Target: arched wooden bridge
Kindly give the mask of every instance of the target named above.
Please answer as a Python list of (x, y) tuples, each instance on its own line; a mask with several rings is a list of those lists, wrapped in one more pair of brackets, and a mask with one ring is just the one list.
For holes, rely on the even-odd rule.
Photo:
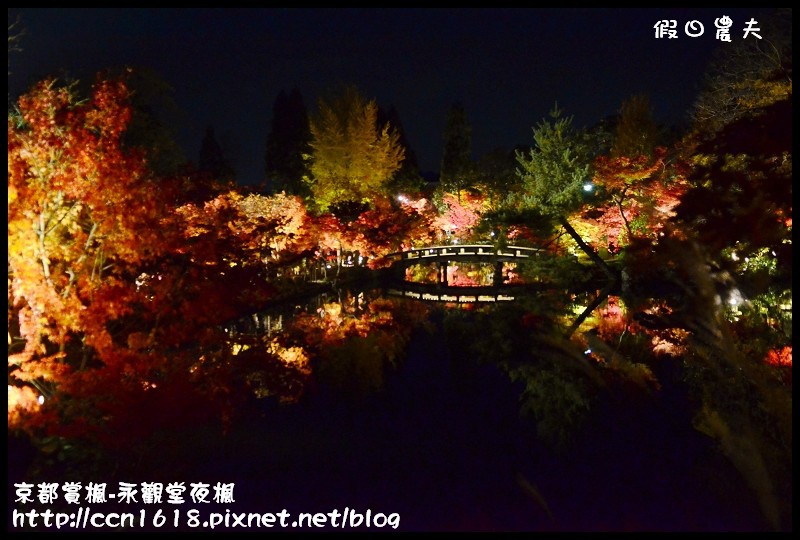
[[(518, 246), (497, 247), (490, 245), (460, 245), (456, 244), (412, 249), (407, 251), (395, 253), (388, 256), (392, 261), (395, 278), (394, 286), (387, 289), (387, 294), (431, 301), (470, 303), (499, 302), (514, 300), (517, 294), (523, 292), (524, 286), (508, 286), (503, 284), (503, 263), (510, 261), (522, 261), (536, 256), (542, 249)], [(493, 284), (488, 286), (466, 287), (452, 286), (448, 285), (447, 270), (450, 261), (487, 263), (494, 265)], [(404, 279), (405, 268), (417, 264), (425, 264), (433, 262), (438, 263), (437, 284), (410, 283)]]

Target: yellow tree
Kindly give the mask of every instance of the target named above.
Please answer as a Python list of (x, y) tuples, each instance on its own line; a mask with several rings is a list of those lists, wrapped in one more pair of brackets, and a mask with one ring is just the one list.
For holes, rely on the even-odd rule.
[(653, 117), (653, 113), (649, 98), (646, 94), (639, 94), (631, 97), (623, 102), (620, 111), (620, 116), (616, 131), (616, 136), (610, 154), (615, 158), (622, 157), (635, 158), (639, 156), (651, 156), (658, 141), (658, 128)]
[(376, 195), (382, 193), (395, 172), (399, 169), (404, 158), (404, 150), (399, 141), (399, 134), (388, 124), (381, 129), (378, 124), (378, 107), (375, 101), (366, 101), (354, 87), (346, 87), (340, 94), (329, 102), (324, 99), (319, 100), (318, 113), (310, 118), (311, 144), (310, 165), (310, 176), (305, 179), (309, 185), (315, 205), (323, 212), (342, 204), (369, 204)]

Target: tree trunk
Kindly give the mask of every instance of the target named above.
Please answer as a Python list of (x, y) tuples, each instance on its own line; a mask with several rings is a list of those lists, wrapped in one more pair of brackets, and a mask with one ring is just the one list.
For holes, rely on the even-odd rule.
[(616, 274), (612, 270), (599, 256), (580, 236), (568, 222), (565, 217), (559, 216), (558, 221), (575, 241), (581, 249), (596, 265), (600, 267), (609, 278), (614, 281), (618, 279)]
[(633, 239), (633, 234), (628, 221), (624, 214), (624, 211), (622, 205), (622, 200), (613, 199), (618, 209), (620, 215), (623, 221), (624, 226), (628, 234), (628, 242), (631, 242)]
[(566, 332), (565, 336), (568, 340), (573, 334), (593, 311), (608, 298), (609, 294), (612, 292), (614, 283), (612, 282), (607, 285), (603, 290), (599, 292), (595, 299), (587, 306)]

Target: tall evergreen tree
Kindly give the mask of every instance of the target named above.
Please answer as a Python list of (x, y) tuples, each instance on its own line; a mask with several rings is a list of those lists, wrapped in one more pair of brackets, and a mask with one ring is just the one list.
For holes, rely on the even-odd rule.
[(615, 137), (620, 119), (619, 112), (605, 117), (594, 124), (587, 127), (585, 131), (592, 155), (598, 156), (610, 154), (612, 148), (616, 137)]
[(147, 68), (128, 69), (130, 68), (109, 70), (107, 76), (111, 78), (120, 77), (124, 80), (131, 93), (130, 101), (132, 109), (132, 115), (129, 127), (123, 135), (123, 144), (127, 147), (143, 148), (146, 152), (149, 166), (158, 176), (169, 176), (177, 173), (188, 161), (184, 152), (177, 143), (177, 130), (173, 127), (180, 124), (183, 113), (175, 101), (173, 88), (156, 72)]
[(498, 148), (480, 157), (475, 166), (475, 182), (490, 199), (495, 207), (500, 206), (520, 184), (520, 179), (517, 172), (516, 150)]
[(308, 112), (300, 92), (295, 86), (288, 95), (283, 89), (278, 95), (273, 106), (273, 114), (270, 133), (267, 138), (265, 156), (267, 185), (271, 192), (285, 191), (290, 194), (306, 196), (310, 193), (302, 178), (308, 174), (307, 162), (304, 158), (310, 151), (310, 137)]
[(449, 112), (444, 133), (444, 148), (440, 171), (441, 188), (445, 191), (457, 193), (467, 188), (472, 184), (473, 166), (471, 156), (471, 127), (464, 106), (458, 102), (453, 104)]
[(543, 120), (533, 129), (535, 145), (527, 154), (518, 152), (517, 159), (520, 166), (518, 173), (523, 183), (523, 192), (520, 198), (524, 206), (536, 209), (543, 214), (556, 215), (567, 214), (576, 209), (582, 200), (583, 185), (591, 179), (591, 156), (584, 135), (573, 127), (573, 118), (563, 116), (563, 112), (556, 106), (550, 114), (552, 121)]
[(567, 216), (579, 207), (583, 200), (584, 186), (591, 178), (591, 163), (593, 158), (588, 138), (586, 133), (573, 127), (573, 117), (564, 117), (562, 111), (556, 106), (551, 113), (551, 121), (544, 120), (533, 129), (535, 145), (528, 154), (517, 152), (517, 159), (520, 166), (518, 173), (523, 185), (522, 193), (517, 196), (519, 206), (523, 209), (531, 210), (560, 224), (573, 239), (581, 250), (611, 278), (615, 278), (614, 274), (592, 248), (584, 241), (567, 220)]
[(233, 181), (235, 175), (232, 167), (226, 157), (223, 150), (215, 136), (213, 127), (209, 126), (202, 141), (199, 157), (199, 170), (204, 173), (208, 174), (213, 180), (220, 181)]
[(378, 121), (379, 125), (382, 129), (388, 126), (398, 134), (398, 141), (404, 150), (405, 157), (399, 169), (393, 176), (387, 186), (390, 192), (395, 193), (400, 193), (407, 192), (412, 193), (420, 191), (425, 186), (425, 181), (422, 177), (416, 155), (411, 147), (398, 113), (395, 107), (392, 106), (386, 111), (380, 107), (378, 111)]

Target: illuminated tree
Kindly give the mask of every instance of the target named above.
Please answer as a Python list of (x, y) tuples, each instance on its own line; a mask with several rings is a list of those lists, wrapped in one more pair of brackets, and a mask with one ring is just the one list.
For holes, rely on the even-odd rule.
[(579, 207), (583, 200), (584, 187), (591, 179), (591, 161), (590, 148), (585, 134), (575, 129), (572, 124), (573, 118), (563, 116), (561, 110), (556, 106), (551, 113), (552, 122), (544, 120), (533, 130), (535, 145), (528, 153), (516, 152), (519, 165), (518, 174), (522, 182), (521, 192), (514, 196), (518, 206), (524, 209), (531, 209), (558, 222), (573, 239), (582, 251), (606, 273), (613, 278), (613, 273), (591, 247), (584, 241), (567, 220), (567, 216)]
[(624, 157), (635, 158), (639, 156), (650, 156), (657, 143), (658, 133), (658, 128), (653, 117), (652, 109), (648, 96), (643, 94), (633, 96), (624, 102), (621, 107), (619, 120), (611, 152), (612, 157)]
[(381, 128), (377, 120), (378, 107), (375, 101), (366, 101), (354, 87), (347, 87), (330, 102), (320, 98), (318, 113), (310, 119), (311, 136), (310, 176), (305, 179), (311, 190), (313, 203), (322, 211), (326, 211), (333, 205), (344, 203), (369, 203), (375, 196), (384, 192), (394, 173), (400, 168), (404, 155), (398, 134), (388, 125)]
[(267, 201), (245, 199), (236, 192), (217, 194), (206, 200), (181, 202), (180, 183), (158, 181), (148, 168), (144, 153), (125, 147), (121, 139), (131, 115), (127, 89), (122, 82), (101, 80), (96, 84), (91, 99), (79, 102), (72, 88), (60, 87), (48, 80), (19, 99), (19, 115), (8, 116), (9, 351), (9, 422), (26, 422), (20, 427), (68, 437), (94, 435), (109, 443), (122, 444), (157, 429), (168, 429), (229, 414), (233, 402), (240, 399), (229, 388), (248, 379), (248, 368), (275, 376), (256, 385), (284, 398), (297, 394), (296, 375), (302, 378), (305, 368), (282, 358), (293, 356), (265, 345), (246, 356), (258, 365), (234, 362), (237, 352), (224, 325), (254, 311), (278, 293), (269, 279), (294, 263), (297, 254), (312, 246), (312, 237), (301, 234), (307, 218), (301, 200), (283, 195)]
[(518, 173), (523, 183), (523, 190), (518, 197), (523, 206), (535, 208), (545, 214), (562, 215), (574, 210), (581, 203), (584, 184), (590, 180), (591, 160), (588, 147), (581, 133), (572, 126), (573, 117), (564, 117), (561, 110), (556, 107), (551, 113), (552, 122), (544, 120), (533, 130), (535, 145), (527, 154), (517, 151)]
[(484, 201), (483, 197), (477, 196), (466, 196), (461, 201), (454, 195), (450, 193), (445, 193), (442, 198), (441, 211), (433, 223), (437, 230), (443, 231), (448, 235), (452, 235), (458, 237), (467, 237), (474, 227), (477, 225), (481, 218), (481, 211)]
[[(631, 220), (634, 215), (638, 216), (644, 206), (648, 205), (647, 190), (662, 177), (665, 168), (666, 148), (655, 149), (655, 156), (639, 155), (633, 157), (621, 156), (616, 158), (602, 156), (595, 159), (595, 172), (593, 181), (598, 187), (602, 187), (607, 195), (610, 196), (617, 210), (629, 242), (636, 235), (631, 226)], [(615, 239), (620, 234), (614, 234)]]
[(609, 155), (600, 155), (593, 162), (593, 183), (602, 199), (607, 197), (611, 198), (611, 206), (603, 203), (584, 213), (584, 217), (599, 225), (601, 238), (608, 243), (611, 252), (630, 242), (637, 236), (645, 236), (657, 233), (669, 218), (678, 202), (678, 197), (687, 187), (680, 152), (677, 148), (669, 154), (666, 147), (656, 146), (659, 131), (654, 120), (649, 99), (646, 95), (636, 95), (623, 102)]
[[(716, 441), (720, 450), (749, 485), (763, 512), (766, 526), (776, 530), (791, 525), (792, 403), (791, 379), (786, 380), (782, 366), (769, 364), (769, 358), (791, 346), (792, 220), (792, 94), (771, 93), (783, 84), (778, 80), (730, 80), (713, 104), (708, 94), (700, 101), (717, 109), (695, 125), (702, 130), (686, 140), (702, 140), (694, 148), (687, 177), (690, 187), (682, 197), (656, 246), (651, 241), (629, 250), (625, 260), (631, 271), (633, 290), (638, 296), (651, 298), (657, 290), (662, 294), (657, 309), (640, 310), (636, 318), (674, 343), (684, 361), (686, 381), (698, 404), (692, 426)], [(764, 43), (751, 45), (754, 61)], [(636, 282), (648, 275), (646, 284)], [(753, 91), (760, 85), (764, 93)]]
[(239, 201), (238, 205), (245, 218), (237, 223), (237, 227), (250, 230), (253, 238), (258, 240), (262, 246), (261, 261), (268, 261), (272, 264), (283, 264), (301, 256), (315, 245), (316, 237), (311, 219), (302, 200), (297, 196), (280, 193), (269, 197), (251, 194)]
[(424, 209), (420, 209), (411, 203), (396, 204), (387, 198), (380, 198), (375, 201), (374, 207), (362, 213), (357, 220), (349, 224), (342, 235), (350, 250), (356, 250), (369, 258), (369, 266), (376, 267), (387, 262), (380, 259), (385, 255), (420, 245), (426, 245), (434, 239), (431, 224), (432, 215)]
[(792, 125), (789, 120), (792, 115), (791, 98), (774, 103), (726, 126), (714, 138), (699, 146), (693, 161), (695, 166), (689, 178), (694, 186), (682, 200), (678, 209), (678, 219), (691, 227), (707, 246), (717, 252), (738, 246), (739, 255), (744, 257), (764, 246), (781, 254), (781, 260), (789, 267), (791, 258), (786, 251), (791, 251), (792, 181)]
[[(19, 115), (9, 115), (8, 127), (9, 337), (11, 352), (9, 359), (17, 377), (38, 384), (43, 394), (50, 394), (43, 385), (71, 369), (83, 369), (92, 358), (102, 358), (104, 362), (122, 361), (107, 323), (126, 314), (136, 293), (130, 272), (163, 252), (165, 239), (157, 188), (150, 180), (144, 158), (137, 152), (124, 149), (120, 138), (131, 116), (127, 88), (120, 82), (98, 81), (90, 100), (80, 102), (71, 88), (59, 87), (52, 81), (44, 81), (19, 100)], [(67, 349), (79, 351), (77, 355), (67, 356)]]

